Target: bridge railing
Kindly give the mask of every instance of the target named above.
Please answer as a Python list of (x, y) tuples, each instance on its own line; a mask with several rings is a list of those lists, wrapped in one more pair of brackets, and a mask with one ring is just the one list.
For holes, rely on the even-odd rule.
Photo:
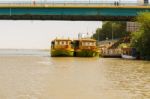
[[(92, 5), (96, 5), (100, 6), (98, 5), (107, 6), (134, 6), (145, 5), (140, 2), (136, 2), (131, 0), (127, 1), (122, 0), (116, 1), (111, 0), (107, 1), (104, 0), (100, 1), (91, 0), (83, 1), (78, 0), (66, 1), (59, 1), (55, 0), (55, 1), (46, 0), (40, 1), (33, 0), (29, 1), (0, 1), (0, 5), (32, 5), (30, 6), (37, 5), (65, 5), (63, 6), (68, 5), (87, 5), (85, 6)], [(150, 6), (150, 4), (147, 4), (147, 6)]]

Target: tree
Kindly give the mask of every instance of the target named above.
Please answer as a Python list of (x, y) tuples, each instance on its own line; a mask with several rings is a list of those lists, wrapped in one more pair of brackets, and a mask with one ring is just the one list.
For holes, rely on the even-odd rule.
[(141, 14), (140, 12), (136, 19), (139, 24), (141, 25), (139, 31), (132, 33), (131, 37), (132, 35), (131, 45), (137, 49), (137, 51), (139, 51), (141, 56), (145, 57), (149, 57), (150, 59), (150, 50), (149, 52), (150, 48), (150, 12), (142, 12)]
[(126, 30), (126, 22), (114, 21), (111, 22), (109, 21), (105, 22), (104, 21), (102, 28), (103, 29), (99, 28), (97, 29), (95, 35), (94, 33), (93, 38), (95, 38), (95, 39), (100, 41), (108, 39), (113, 39), (111, 38), (116, 39), (121, 38), (127, 35), (129, 35), (128, 31), (127, 33)]

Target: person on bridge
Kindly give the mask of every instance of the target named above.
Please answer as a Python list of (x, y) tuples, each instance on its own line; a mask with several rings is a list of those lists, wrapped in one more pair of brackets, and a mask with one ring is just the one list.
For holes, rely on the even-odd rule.
[(119, 2), (117, 1), (115, 1), (114, 4), (115, 6), (119, 6)]
[(114, 5), (116, 6), (116, 1), (114, 1)]
[(33, 1), (33, 5), (35, 5), (35, 3), (36, 5), (35, 0), (31, 0)]
[(116, 5), (119, 6), (119, 2), (117, 0)]

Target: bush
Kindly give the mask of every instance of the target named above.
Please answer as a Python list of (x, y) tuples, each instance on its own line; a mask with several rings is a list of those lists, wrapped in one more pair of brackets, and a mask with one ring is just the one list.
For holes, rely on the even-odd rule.
[(140, 27), (139, 31), (135, 32), (131, 34), (132, 38), (131, 41), (131, 45), (137, 49), (137, 51), (139, 51), (141, 56), (145, 57), (149, 57), (150, 55), (150, 12), (143, 12), (139, 14), (136, 19), (137, 19), (137, 22), (140, 23), (141, 27)]

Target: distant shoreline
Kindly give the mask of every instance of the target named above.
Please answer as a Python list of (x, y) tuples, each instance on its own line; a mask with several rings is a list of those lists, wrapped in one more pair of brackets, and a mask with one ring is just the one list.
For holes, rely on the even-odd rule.
[(49, 51), (49, 49), (19, 49), (7, 48), (3, 48), (5, 49), (1, 48), (0, 50), (40, 50)]
[(46, 50), (42, 49), (0, 49), (0, 56), (50, 56), (49, 50), (48, 50), (44, 49)]

